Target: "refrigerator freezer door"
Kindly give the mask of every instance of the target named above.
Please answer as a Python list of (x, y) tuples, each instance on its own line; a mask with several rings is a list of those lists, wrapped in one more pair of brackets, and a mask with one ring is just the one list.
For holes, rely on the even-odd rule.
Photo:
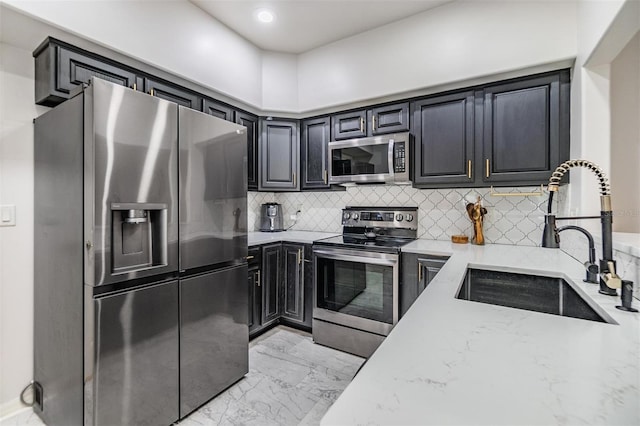
[(245, 127), (183, 107), (179, 107), (180, 191), (180, 270), (186, 270), (222, 264), (247, 257), (247, 148)]
[(180, 413), (181, 419), (248, 373), (248, 310), (247, 265), (242, 265), (186, 279), (180, 281), (181, 320), (180, 325), (181, 368), (180, 385)]
[(131, 279), (178, 271), (178, 196), (177, 105), (127, 88), (94, 78), (85, 93), (85, 167), (84, 196), (85, 200), (86, 284), (100, 285), (126, 281)]
[(179, 377), (179, 343), (178, 284), (176, 280), (166, 283), (101, 298), (94, 300), (95, 324), (95, 364), (93, 398), (87, 397), (85, 404), (92, 404), (93, 420), (85, 419), (87, 424), (104, 425), (170, 425), (178, 419)]

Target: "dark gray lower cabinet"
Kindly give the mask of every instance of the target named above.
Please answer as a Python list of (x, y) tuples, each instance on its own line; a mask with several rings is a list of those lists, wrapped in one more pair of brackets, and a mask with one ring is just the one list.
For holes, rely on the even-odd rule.
[(310, 331), (312, 326), (313, 280), (312, 248), (310, 244), (280, 243), (260, 246), (261, 248), (253, 247), (249, 249), (249, 268), (247, 277), (249, 308), (248, 319), (250, 336), (255, 336), (267, 328), (275, 324), (280, 323)]
[(400, 284), (400, 316), (404, 315), (410, 307), (433, 279), (447, 261), (448, 257), (444, 256), (428, 255), (420, 255), (412, 253), (402, 253), (402, 278)]
[(282, 313), (285, 318), (293, 321), (304, 322), (304, 300), (305, 296), (304, 285), (304, 246), (296, 244), (282, 244), (283, 258), (283, 274), (284, 280), (283, 291), (283, 309)]
[(178, 281), (173, 281), (94, 300), (96, 334), (101, 339), (95, 345), (94, 400), (94, 420), (96, 425), (148, 425), (171, 424), (178, 420), (179, 374), (179, 350)]
[(261, 293), (261, 249), (256, 247), (250, 247), (248, 251), (248, 283), (248, 326), (250, 335), (260, 329), (261, 323), (262, 302)]
[(232, 267), (186, 279), (180, 281), (180, 417), (184, 417), (246, 374), (248, 370), (247, 287), (243, 284), (248, 271), (245, 265)]
[(276, 320), (281, 316), (281, 284), (282, 280), (281, 255), (281, 244), (279, 244), (267, 245), (262, 248), (262, 301), (261, 326), (263, 327)]

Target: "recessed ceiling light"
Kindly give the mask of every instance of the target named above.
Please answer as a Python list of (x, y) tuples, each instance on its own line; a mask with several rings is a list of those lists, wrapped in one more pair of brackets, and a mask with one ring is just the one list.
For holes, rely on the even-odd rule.
[(258, 21), (265, 23), (270, 23), (274, 21), (275, 19), (275, 14), (271, 11), (267, 9), (260, 9), (256, 11), (255, 16)]

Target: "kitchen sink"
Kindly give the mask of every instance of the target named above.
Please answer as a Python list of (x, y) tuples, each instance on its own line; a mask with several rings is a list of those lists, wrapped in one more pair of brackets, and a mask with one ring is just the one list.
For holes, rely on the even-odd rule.
[(561, 278), (472, 268), (468, 268), (464, 281), (456, 297), (459, 299), (551, 314), (599, 322), (616, 323), (608, 315), (599, 313), (565, 280)]

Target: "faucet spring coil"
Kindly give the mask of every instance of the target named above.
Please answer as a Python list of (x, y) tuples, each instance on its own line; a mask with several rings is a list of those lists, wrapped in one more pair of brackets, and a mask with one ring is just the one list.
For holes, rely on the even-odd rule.
[(568, 172), (570, 168), (579, 166), (584, 167), (594, 172), (599, 182), (600, 190), (600, 195), (605, 196), (610, 194), (610, 185), (606, 176), (599, 166), (587, 160), (576, 159), (567, 161), (556, 168), (549, 180), (549, 191), (556, 191), (563, 176)]

